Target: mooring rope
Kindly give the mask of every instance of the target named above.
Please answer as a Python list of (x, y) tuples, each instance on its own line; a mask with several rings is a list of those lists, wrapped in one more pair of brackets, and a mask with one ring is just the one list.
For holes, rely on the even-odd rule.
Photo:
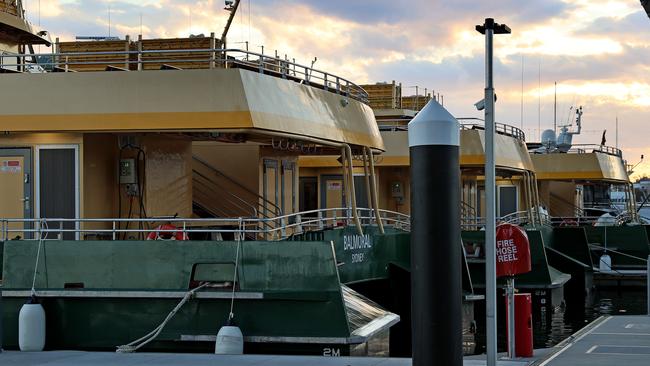
[(614, 253), (619, 255), (624, 256), (641, 261), (642, 262), (647, 263), (647, 259), (628, 254), (614, 250), (611, 249), (606, 247), (600, 246), (596, 244), (589, 244), (589, 246), (598, 249), (602, 249), (608, 252)]
[(31, 290), (31, 295), (36, 297), (35, 284), (37, 274), (38, 264), (39, 264), (41, 248), (43, 243), (44, 239), (42, 231), (43, 224), (48, 225), (43, 221), (38, 220), (38, 224), (39, 226), (39, 230), (38, 232), (39, 236), (37, 254), (36, 260), (34, 268), (32, 285)]
[(234, 317), (233, 308), (234, 310), (234, 305), (237, 276), (239, 260), (240, 249), (242, 240), (242, 236), (244, 235), (244, 226), (242, 218), (239, 218), (239, 229), (237, 235), (237, 245), (236, 250), (235, 265), (233, 279), (231, 298), (230, 310), (228, 318), (228, 323), (229, 325)]
[(116, 352), (119, 353), (132, 353), (155, 339), (161, 332), (165, 326), (181, 308), (184, 304), (192, 298), (197, 291), (210, 284), (208, 281), (196, 287), (187, 292), (182, 299), (167, 316), (161, 324), (144, 336), (132, 342), (125, 345), (118, 346)]

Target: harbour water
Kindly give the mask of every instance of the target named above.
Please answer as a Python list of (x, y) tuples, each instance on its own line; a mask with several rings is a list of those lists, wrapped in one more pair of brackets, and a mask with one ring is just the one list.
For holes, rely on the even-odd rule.
[[(646, 315), (646, 290), (642, 288), (625, 288), (624, 290), (612, 289), (599, 289), (594, 292), (593, 299), (586, 305), (570, 304), (557, 308), (554, 312), (542, 309), (533, 309), (533, 341), (535, 349), (552, 347), (603, 315)], [(500, 313), (498, 320), (499, 341), (498, 346), (500, 352), (506, 352), (505, 321), (505, 314)], [(476, 353), (485, 353), (485, 340), (484, 325), (479, 324), (477, 331), (477, 342)]]

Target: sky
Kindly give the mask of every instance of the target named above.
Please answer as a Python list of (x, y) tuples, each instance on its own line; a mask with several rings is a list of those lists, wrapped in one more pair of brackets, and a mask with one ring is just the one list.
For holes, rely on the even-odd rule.
[[(648, 157), (637, 167), (635, 176), (650, 175), (650, 32), (650, 20), (638, 0), (315, 0), (243, 0), (228, 37), (229, 47), (244, 48), (247, 41), (251, 51), (270, 53), (276, 52), (307, 65), (317, 56), (316, 68), (340, 75), (358, 84), (395, 81), (404, 85), (404, 95), (415, 94), (415, 86), (444, 95), (445, 105), (455, 117), (483, 117), (472, 105), (483, 98), (484, 78), (484, 37), (473, 29), (488, 16), (511, 27), (512, 35), (496, 35), (494, 45), (494, 77), (497, 96), (496, 121), (523, 128), (529, 141), (539, 141), (540, 131), (552, 128), (555, 114), (559, 126), (575, 119), (572, 108), (583, 106), (583, 131), (573, 142), (577, 144), (599, 144), (604, 130), (608, 145), (616, 146), (618, 121), (618, 144), (629, 164), (638, 164), (643, 153)], [(28, 19), (62, 40), (70, 40), (79, 35), (166, 37), (185, 37), (191, 34), (221, 33), (227, 17), (223, 1), (155, 0), (23, 0)], [(555, 82), (557, 85), (557, 112), (554, 113)]]

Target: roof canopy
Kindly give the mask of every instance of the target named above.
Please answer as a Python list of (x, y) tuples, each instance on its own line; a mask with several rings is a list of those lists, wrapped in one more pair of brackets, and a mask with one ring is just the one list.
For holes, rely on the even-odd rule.
[(14, 42), (18, 44), (33, 44), (50, 45), (51, 41), (48, 34), (46, 32), (36, 31), (26, 20), (10, 14), (0, 12), (0, 39)]
[(370, 106), (338, 94), (291, 81), (241, 69), (201, 69), (197, 70), (169, 70), (28, 74), (6, 74), (0, 77), (4, 86), (0, 90), (0, 124), (5, 132), (130, 132), (139, 131), (220, 132), (247, 131), (257, 134), (280, 133), (297, 140), (310, 138), (333, 143), (366, 146), (378, 150), (385, 149)]

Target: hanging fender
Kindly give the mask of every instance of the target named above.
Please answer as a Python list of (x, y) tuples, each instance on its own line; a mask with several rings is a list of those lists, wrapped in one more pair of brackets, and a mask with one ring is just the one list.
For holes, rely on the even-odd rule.
[(169, 224), (162, 224), (157, 227), (151, 232), (147, 236), (147, 240), (189, 240), (188, 235), (177, 227), (173, 225)]

